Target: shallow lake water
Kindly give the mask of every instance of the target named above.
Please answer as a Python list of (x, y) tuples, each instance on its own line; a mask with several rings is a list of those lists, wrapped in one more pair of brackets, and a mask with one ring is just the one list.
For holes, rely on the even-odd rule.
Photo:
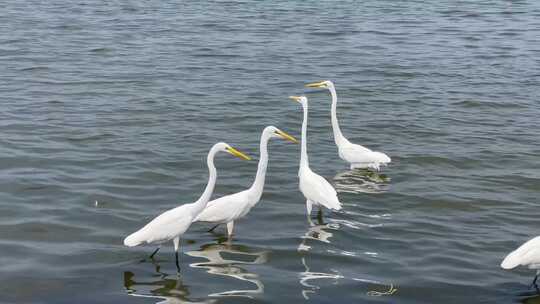
[[(540, 303), (540, 299), (528, 287), (535, 273), (525, 269), (504, 272), (499, 266), (503, 256), (539, 232), (540, 165), (540, 107), (539, 103), (540, 5), (533, 1), (100, 1), (6, 1), (0, 11), (0, 242), (0, 303), (406, 303)], [(164, 210), (196, 200), (207, 182), (206, 153), (214, 142), (225, 141), (256, 158), (260, 133), (265, 126), (274, 125), (299, 138), (302, 114), (300, 106), (286, 97), (305, 93), (310, 99), (308, 150), (312, 169), (333, 182), (345, 207), (339, 212), (324, 211), (323, 221), (310, 227), (305, 214), (305, 201), (298, 189), (299, 146), (276, 139), (269, 143), (270, 160), (264, 196), (247, 217), (237, 222), (233, 241), (226, 242), (223, 228), (208, 234), (209, 225), (195, 224), (182, 240), (181, 277), (176, 276), (172, 243), (164, 246), (153, 261), (147, 259), (153, 247), (126, 248), (121, 240)], [(374, 179), (350, 170), (337, 154), (330, 126), (330, 97), (327, 91), (304, 89), (305, 83), (327, 79), (335, 81), (339, 99), (338, 114), (344, 135), (352, 141), (386, 153), (394, 160), (381, 172), (387, 177)], [(220, 155), (216, 160), (218, 179), (214, 197), (246, 189), (252, 182), (258, 164)]]

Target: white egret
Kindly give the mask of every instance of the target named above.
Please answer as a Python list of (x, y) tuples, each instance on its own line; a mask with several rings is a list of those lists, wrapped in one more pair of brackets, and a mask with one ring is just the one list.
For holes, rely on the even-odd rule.
[(299, 176), (299, 187), (306, 199), (306, 207), (308, 219), (311, 222), (310, 216), (313, 205), (319, 205), (319, 211), (322, 215), (322, 206), (332, 210), (339, 210), (342, 208), (336, 191), (328, 181), (319, 175), (310, 170), (307, 152), (307, 132), (308, 110), (308, 99), (304, 96), (290, 96), (290, 98), (300, 103), (303, 107), (303, 118), (302, 129), (300, 166), (298, 174)]
[(306, 87), (317, 88), (325, 88), (329, 90), (332, 98), (331, 113), (331, 119), (335, 142), (338, 148), (338, 151), (340, 158), (349, 163), (351, 169), (362, 168), (371, 168), (379, 171), (381, 165), (385, 166), (392, 161), (387, 155), (381, 152), (373, 151), (363, 146), (351, 143), (342, 134), (337, 118), (337, 94), (334, 85), (330, 80), (320, 82), (307, 84)]
[(235, 221), (245, 216), (259, 201), (263, 192), (268, 161), (268, 156), (267, 145), (270, 138), (277, 137), (285, 139), (296, 143), (298, 142), (295, 138), (273, 126), (268, 126), (262, 132), (260, 140), (260, 158), (256, 175), (255, 180), (250, 188), (240, 192), (225, 196), (209, 202), (206, 207), (198, 216), (195, 221), (207, 222), (217, 224), (209, 231), (211, 231), (221, 224), (226, 224), (229, 238), (233, 235), (234, 221)]
[(537, 290), (538, 288), (536, 282), (540, 273), (540, 236), (538, 236), (521, 245), (521, 246), (512, 252), (508, 254), (502, 262), (500, 266), (504, 269), (512, 269), (520, 265), (536, 270), (536, 274), (533, 281), (531, 286), (535, 286)]
[[(161, 244), (168, 241), (173, 240), (175, 252), (177, 270), (180, 271), (178, 259), (178, 250), (180, 242), (180, 238), (187, 230), (195, 219), (205, 208), (213, 192), (217, 176), (216, 169), (214, 165), (214, 157), (218, 152), (223, 151), (243, 159), (249, 160), (249, 157), (225, 143), (216, 143), (210, 150), (207, 157), (207, 164), (209, 172), (209, 179), (206, 187), (203, 193), (197, 201), (189, 204), (185, 204), (167, 211), (159, 215), (141, 229), (133, 233), (124, 239), (124, 245), (131, 247), (137, 246), (144, 243), (151, 244)], [(159, 247), (152, 253), (151, 258), (159, 251)]]

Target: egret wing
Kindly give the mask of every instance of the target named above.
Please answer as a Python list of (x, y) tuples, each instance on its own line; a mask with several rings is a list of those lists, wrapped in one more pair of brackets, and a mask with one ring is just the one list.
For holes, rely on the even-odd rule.
[(341, 209), (341, 204), (338, 199), (336, 190), (333, 187), (328, 181), (319, 175), (313, 172), (307, 172), (301, 176), (301, 189), (304, 194), (306, 198), (314, 202), (322, 205), (330, 209), (335, 209), (337, 210)]
[(501, 267), (505, 269), (511, 269), (516, 267), (519, 265), (523, 265), (540, 264), (540, 236), (538, 236), (526, 242), (515, 250), (506, 256), (502, 262)]
[(383, 164), (391, 162), (391, 160), (386, 154), (379, 152), (371, 150), (360, 145), (352, 144), (348, 144), (339, 148), (340, 157), (345, 160), (351, 163), (368, 164)]
[(205, 209), (196, 217), (195, 221), (209, 222), (220, 223), (225, 223), (235, 219), (239, 217), (247, 207), (248, 203), (248, 197), (246, 191), (242, 191), (237, 193), (225, 196), (212, 201), (208, 203)]
[(127, 237), (123, 242), (128, 246), (135, 246), (144, 243), (161, 243), (170, 240), (179, 235), (184, 233), (188, 229), (192, 222), (193, 218), (189, 205), (184, 205), (179, 207), (166, 211), (155, 218), (141, 229)]

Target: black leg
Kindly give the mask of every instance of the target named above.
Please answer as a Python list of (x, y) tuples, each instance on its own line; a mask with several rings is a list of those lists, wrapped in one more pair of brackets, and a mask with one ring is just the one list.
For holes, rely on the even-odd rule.
[(323, 224), (323, 215), (322, 206), (321, 208), (320, 206), (319, 211), (317, 215), (317, 218), (320, 226), (321, 225)]
[(153, 259), (156, 253), (159, 251), (160, 247), (157, 247), (154, 252), (150, 255), (150, 259)]
[(177, 272), (180, 273), (180, 269), (179, 262), (178, 252), (176, 250), (175, 254), (176, 262)]
[(530, 287), (533, 287), (534, 286), (538, 292), (538, 287), (536, 283), (538, 278), (538, 274), (536, 274)]
[(209, 230), (207, 231), (210, 232), (211, 232), (217, 228), (220, 224), (218, 224), (216, 225)]

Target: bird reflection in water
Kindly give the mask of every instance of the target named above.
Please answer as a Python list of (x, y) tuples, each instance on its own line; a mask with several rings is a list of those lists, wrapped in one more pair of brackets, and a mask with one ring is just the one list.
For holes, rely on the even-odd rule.
[(189, 264), (192, 267), (206, 269), (208, 273), (218, 275), (231, 277), (243, 281), (249, 282), (255, 285), (255, 289), (239, 290), (233, 290), (210, 294), (209, 296), (219, 297), (220, 296), (236, 296), (253, 298), (253, 295), (264, 293), (264, 286), (257, 274), (248, 272), (247, 270), (237, 265), (254, 265), (267, 263), (268, 257), (268, 251), (252, 251), (246, 246), (224, 242), (226, 243), (211, 244), (203, 245), (200, 250), (187, 252), (185, 254), (195, 257), (206, 259), (208, 261)]
[(129, 295), (137, 297), (153, 298), (161, 300), (156, 304), (194, 303), (214, 303), (214, 301), (190, 299), (190, 293), (188, 287), (182, 283), (180, 277), (174, 276), (167, 278), (168, 274), (160, 271), (160, 266), (157, 262), (153, 262), (158, 279), (157, 280), (153, 278), (148, 281), (142, 281), (136, 280), (133, 272), (129, 271), (124, 272), (124, 285)]
[[(300, 284), (305, 287), (302, 291), (302, 295), (307, 301), (310, 294), (315, 294), (321, 287), (312, 281), (323, 279), (333, 280), (334, 284), (338, 284), (340, 280), (347, 279), (338, 270), (332, 270), (332, 273), (318, 272), (311, 271), (311, 270), (308, 264), (308, 254), (312, 247), (307, 244), (310, 240), (320, 241), (321, 242), (330, 244), (333, 236), (332, 230), (335, 231), (339, 230), (340, 225), (336, 223), (323, 224), (322, 220), (319, 216), (318, 225), (311, 223), (311, 224), (308, 230), (302, 238), (302, 241), (298, 247), (297, 251), (302, 254), (301, 258), (301, 262), (304, 267), (305, 271), (300, 272)], [(387, 290), (369, 290), (366, 294), (369, 296), (384, 296), (393, 295), (397, 290), (392, 283), (390, 284)], [(353, 281), (384, 286), (385, 284), (377, 281), (358, 278), (347, 278)]]
[(309, 299), (309, 294), (313, 294), (321, 288), (313, 282), (314, 280), (327, 279), (333, 280), (337, 283), (340, 279), (344, 278), (338, 271), (334, 270), (334, 273), (315, 272), (310, 269), (306, 258), (308, 253), (312, 247), (307, 244), (310, 240), (314, 240), (326, 243), (331, 243), (330, 240), (334, 233), (326, 230), (338, 230), (339, 225), (333, 224), (323, 224), (322, 219), (319, 217), (317, 225), (310, 222), (310, 227), (306, 233), (302, 238), (302, 242), (298, 247), (297, 251), (301, 253), (301, 261), (306, 271), (300, 272), (300, 284), (305, 287), (302, 291), (302, 295), (306, 300)]
[[(254, 251), (245, 246), (224, 242), (226, 243), (214, 243), (203, 245), (200, 250), (185, 252), (189, 256), (206, 259), (208, 261), (193, 263), (190, 264), (191, 267), (205, 269), (208, 273), (222, 276), (226, 276), (254, 284), (255, 289), (239, 290), (233, 290), (209, 294), (208, 297), (214, 297), (235, 296), (253, 298), (253, 295), (264, 293), (264, 285), (259, 279), (257, 274), (251, 273), (237, 265), (254, 265), (267, 263), (268, 257), (268, 251)], [(190, 295), (188, 286), (183, 284), (182, 280), (177, 276), (172, 276), (168, 278), (169, 275), (160, 270), (160, 266), (156, 261), (152, 260), (154, 265), (157, 279), (153, 278), (146, 281), (136, 280), (134, 273), (128, 271), (124, 272), (124, 285), (129, 295), (133, 296), (160, 299), (160, 304), (171, 303), (215, 303), (217, 300), (199, 299), (193, 299)]]
[(378, 173), (378, 172), (366, 169), (356, 169), (347, 171), (339, 173), (333, 178), (335, 187), (338, 192), (351, 193), (357, 194), (358, 193), (382, 193), (388, 191), (390, 178), (383, 174)]

